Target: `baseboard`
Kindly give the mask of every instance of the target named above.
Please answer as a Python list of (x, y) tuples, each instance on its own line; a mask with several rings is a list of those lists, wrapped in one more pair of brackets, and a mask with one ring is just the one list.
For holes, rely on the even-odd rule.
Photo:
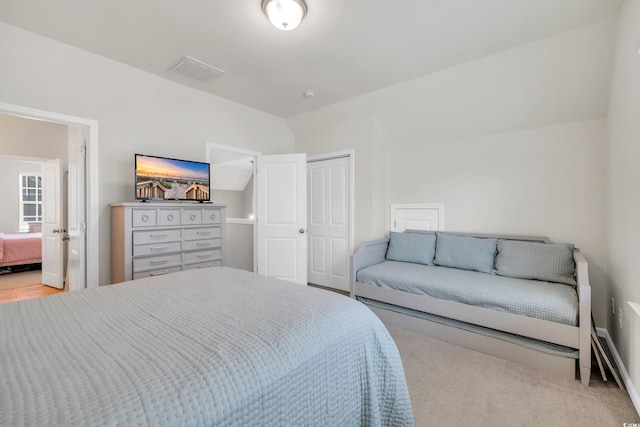
[(599, 337), (604, 337), (611, 352), (614, 358), (620, 374), (625, 385), (628, 393), (637, 412), (640, 416), (640, 396), (635, 388), (618, 352), (616, 346), (615, 346), (607, 329), (598, 327), (596, 330)]

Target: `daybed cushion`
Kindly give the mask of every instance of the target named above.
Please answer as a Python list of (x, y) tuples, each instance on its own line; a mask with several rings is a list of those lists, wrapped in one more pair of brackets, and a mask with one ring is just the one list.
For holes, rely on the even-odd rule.
[(575, 326), (578, 318), (578, 300), (575, 288), (555, 283), (529, 280), (477, 273), (472, 271), (417, 264), (387, 261), (364, 268), (357, 272), (357, 282), (394, 289), (421, 295), (428, 295), (432, 297), (515, 314)]
[(575, 262), (573, 256), (574, 244), (528, 242), (499, 239), (497, 246), (498, 252), (495, 261), (496, 274), (514, 278), (531, 279), (573, 285), (577, 285), (574, 275), (575, 269)]
[(496, 252), (497, 239), (491, 238), (479, 238), (464, 236), (458, 236), (450, 234), (437, 232), (437, 239), (435, 257), (435, 264), (441, 266), (490, 273), (493, 271), (494, 259)]
[(390, 232), (390, 237), (389, 246), (386, 255), (386, 259), (395, 261), (416, 263), (428, 265), (433, 265), (435, 250), (436, 238), (435, 234), (406, 233)]

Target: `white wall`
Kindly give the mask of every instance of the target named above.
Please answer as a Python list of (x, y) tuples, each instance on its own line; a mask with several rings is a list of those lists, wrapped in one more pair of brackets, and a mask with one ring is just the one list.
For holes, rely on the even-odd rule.
[(227, 222), (227, 237), (225, 251), (225, 265), (231, 267), (253, 272), (254, 263), (253, 256), (253, 236), (254, 224), (247, 224), (231, 223)]
[(60, 158), (66, 165), (68, 154), (68, 140), (67, 136), (68, 128), (66, 125), (23, 118), (4, 114), (0, 114), (0, 154), (5, 154), (18, 156), (37, 157), (47, 159)]
[(393, 203), (445, 203), (445, 227), (449, 230), (548, 235), (552, 240), (573, 242), (582, 248), (589, 261), (594, 297), (594, 314), (599, 325), (606, 321), (606, 255), (604, 179), (605, 175), (605, 122), (617, 23), (617, 16), (565, 32), (330, 106), (316, 112), (299, 115), (288, 119), (294, 132), (296, 151), (323, 152), (354, 148), (356, 161), (356, 246), (364, 240), (382, 237), (387, 227), (389, 205)]
[(608, 328), (630, 376), (636, 391), (640, 392), (640, 318), (632, 312), (626, 301), (640, 302), (640, 270), (637, 265), (640, 258), (640, 117), (640, 56), (638, 52), (640, 45), (640, 2), (636, 0), (627, 0), (623, 5), (620, 17), (610, 96), (607, 143), (607, 214), (609, 259), (608, 260), (608, 272), (610, 279), (610, 296), (615, 298), (616, 304), (623, 314), (623, 325), (619, 326), (617, 315), (609, 315)]
[[(110, 283), (110, 203), (133, 200), (133, 156), (135, 152), (196, 160), (205, 160), (205, 141), (212, 141), (268, 153), (284, 153), (293, 151), (293, 138), (286, 122), (282, 119), (156, 76), (40, 36), (0, 23), (0, 54), (3, 64), (0, 68), (0, 101), (99, 121), (99, 134), (100, 274), (100, 284)], [(223, 84), (224, 80), (218, 80), (212, 84)]]

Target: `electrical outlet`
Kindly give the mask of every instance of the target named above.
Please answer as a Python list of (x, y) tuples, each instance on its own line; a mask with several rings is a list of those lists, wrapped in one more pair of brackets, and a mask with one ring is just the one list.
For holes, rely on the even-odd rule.
[(615, 299), (613, 298), (611, 298), (611, 309), (612, 315), (615, 315)]
[(622, 329), (623, 322), (622, 319), (622, 308), (618, 309), (618, 313), (619, 327)]

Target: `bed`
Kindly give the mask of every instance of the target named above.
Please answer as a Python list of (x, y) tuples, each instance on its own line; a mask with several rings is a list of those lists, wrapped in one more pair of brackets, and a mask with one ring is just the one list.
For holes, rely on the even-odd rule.
[(42, 235), (39, 231), (32, 233), (22, 233), (10, 234), (0, 233), (0, 267), (37, 263), (41, 262), (42, 254)]
[(30, 300), (0, 304), (0, 425), (204, 425), (241, 426), (262, 425), (413, 426), (412, 411), (399, 352), (385, 327), (367, 307), (345, 296), (225, 267), (186, 271)]

